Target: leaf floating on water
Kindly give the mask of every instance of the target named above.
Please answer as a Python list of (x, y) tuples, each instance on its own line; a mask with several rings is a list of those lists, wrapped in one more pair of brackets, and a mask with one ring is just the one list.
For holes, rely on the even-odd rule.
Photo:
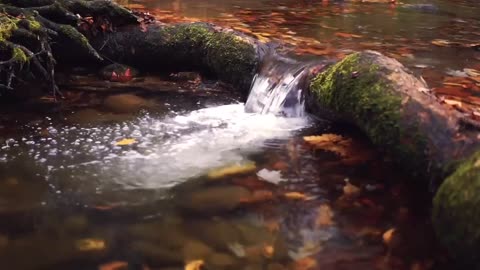
[(248, 173), (253, 171), (257, 168), (256, 167), (255, 163), (245, 163), (247, 164), (235, 165), (234, 165), (217, 169), (210, 171), (207, 176), (211, 179), (215, 179), (222, 178), (228, 176)]
[(116, 146), (126, 146), (131, 145), (137, 142), (135, 139), (131, 138), (125, 138), (127, 139), (123, 139), (115, 143)]
[(325, 134), (318, 136), (307, 136), (303, 137), (304, 141), (311, 145), (316, 149), (320, 149), (326, 151), (332, 152), (342, 157), (347, 156), (348, 152), (348, 148), (351, 144), (353, 140), (342, 137), (344, 136), (333, 134)]
[(202, 260), (194, 260), (189, 262), (185, 265), (184, 270), (201, 270), (201, 268), (204, 264), (204, 261)]
[(338, 32), (334, 34), (336, 35), (334, 36), (345, 38), (359, 38), (363, 37), (360, 35), (352, 34), (350, 33)]
[(282, 178), (281, 173), (280, 171), (273, 171), (267, 169), (263, 169), (257, 172), (257, 176), (263, 180), (273, 184), (277, 185), (282, 182), (287, 181), (286, 179)]
[(288, 199), (297, 200), (307, 200), (311, 199), (311, 198), (304, 194), (299, 192), (288, 192), (283, 195)]
[(76, 241), (76, 246), (78, 250), (83, 251), (95, 251), (102, 250), (106, 248), (106, 244), (104, 240), (100, 239), (86, 238), (88, 239), (83, 239)]
[(128, 263), (123, 261), (114, 261), (112, 262), (100, 265), (98, 269), (99, 270), (118, 270), (125, 269), (128, 267)]

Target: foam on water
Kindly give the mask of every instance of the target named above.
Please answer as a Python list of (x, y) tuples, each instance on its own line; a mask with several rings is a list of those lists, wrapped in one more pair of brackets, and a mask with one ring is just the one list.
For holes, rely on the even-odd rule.
[[(49, 127), (49, 138), (26, 137), (19, 141), (11, 140), (4, 147), (9, 149), (2, 158), (9, 160), (18, 153), (29, 156), (39, 164), (48, 168), (48, 178), (54, 186), (61, 182), (70, 181), (88, 190), (87, 186), (95, 186), (96, 191), (115, 188), (128, 189), (153, 189), (169, 187), (193, 177), (201, 175), (213, 168), (244, 162), (249, 154), (260, 150), (268, 140), (286, 138), (294, 131), (309, 125), (307, 118), (284, 118), (269, 114), (247, 113), (243, 104), (234, 104), (197, 110), (187, 114), (159, 119), (148, 116), (141, 117), (134, 121), (114, 125), (89, 127), (67, 126), (60, 128)], [(137, 142), (134, 146), (119, 147), (114, 144), (123, 138), (135, 138)]]

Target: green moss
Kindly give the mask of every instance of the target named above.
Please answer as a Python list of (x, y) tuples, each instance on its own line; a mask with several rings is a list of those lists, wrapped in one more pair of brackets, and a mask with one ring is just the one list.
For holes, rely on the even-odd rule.
[(69, 39), (77, 43), (81, 44), (86, 47), (87, 45), (88, 47), (89, 42), (87, 38), (79, 32), (73, 27), (69, 25), (61, 25), (59, 29), (61, 33), (67, 37)]
[(22, 64), (27, 62), (29, 60), (27, 56), (24, 51), (19, 48), (14, 48), (12, 52), (12, 58), (16, 60), (17, 62)]
[(41, 24), (37, 21), (34, 19), (30, 19), (28, 20), (29, 24), (29, 28), (33, 31), (37, 31), (41, 29)]
[(19, 20), (20, 19), (18, 19), (4, 14), (0, 14), (0, 41), (3, 41), (7, 39), (11, 36), (12, 32), (18, 28), (17, 24)]
[(248, 86), (253, 76), (253, 72), (256, 66), (256, 55), (254, 46), (250, 44), (237, 35), (230, 33), (218, 32), (205, 24), (196, 23), (198, 24), (186, 24), (165, 28), (165, 44), (176, 51), (176, 57), (182, 59), (192, 59), (193, 62), (197, 61), (196, 65), (201, 66), (206, 66), (221, 79), (227, 82), (232, 83), (241, 88)]
[(425, 155), (426, 144), (423, 136), (418, 130), (416, 123), (406, 123), (403, 118), (402, 96), (394, 91), (392, 84), (380, 70), (381, 68), (373, 62), (368, 54), (355, 53), (348, 56), (315, 77), (312, 81), (310, 88), (317, 102), (320, 106), (337, 114), (343, 119), (347, 119), (364, 131), (373, 143), (393, 156), (398, 162), (410, 170), (425, 169), (427, 161)]
[(463, 262), (470, 266), (476, 267), (477, 270), (480, 266), (480, 257), (478, 257), (480, 246), (480, 151), (478, 151), (460, 165), (456, 171), (444, 181), (434, 198), (432, 218), (436, 232), (440, 240), (460, 262)]

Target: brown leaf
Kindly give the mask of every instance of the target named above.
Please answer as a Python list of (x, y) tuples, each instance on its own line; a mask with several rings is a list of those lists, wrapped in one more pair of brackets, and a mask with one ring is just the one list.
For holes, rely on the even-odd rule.
[(334, 224), (333, 220), (334, 214), (330, 206), (326, 204), (322, 204), (317, 210), (317, 217), (315, 220), (315, 226), (318, 228), (329, 226), (333, 225)]

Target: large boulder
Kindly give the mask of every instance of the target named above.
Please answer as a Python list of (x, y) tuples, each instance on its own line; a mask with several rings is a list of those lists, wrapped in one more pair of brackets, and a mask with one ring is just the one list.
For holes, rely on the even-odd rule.
[(480, 152), (477, 152), (469, 159), (462, 163), (456, 171), (443, 182), (434, 199), (432, 216), (435, 229), (439, 239), (451, 252), (459, 263), (464, 263), (467, 269), (480, 269)]

